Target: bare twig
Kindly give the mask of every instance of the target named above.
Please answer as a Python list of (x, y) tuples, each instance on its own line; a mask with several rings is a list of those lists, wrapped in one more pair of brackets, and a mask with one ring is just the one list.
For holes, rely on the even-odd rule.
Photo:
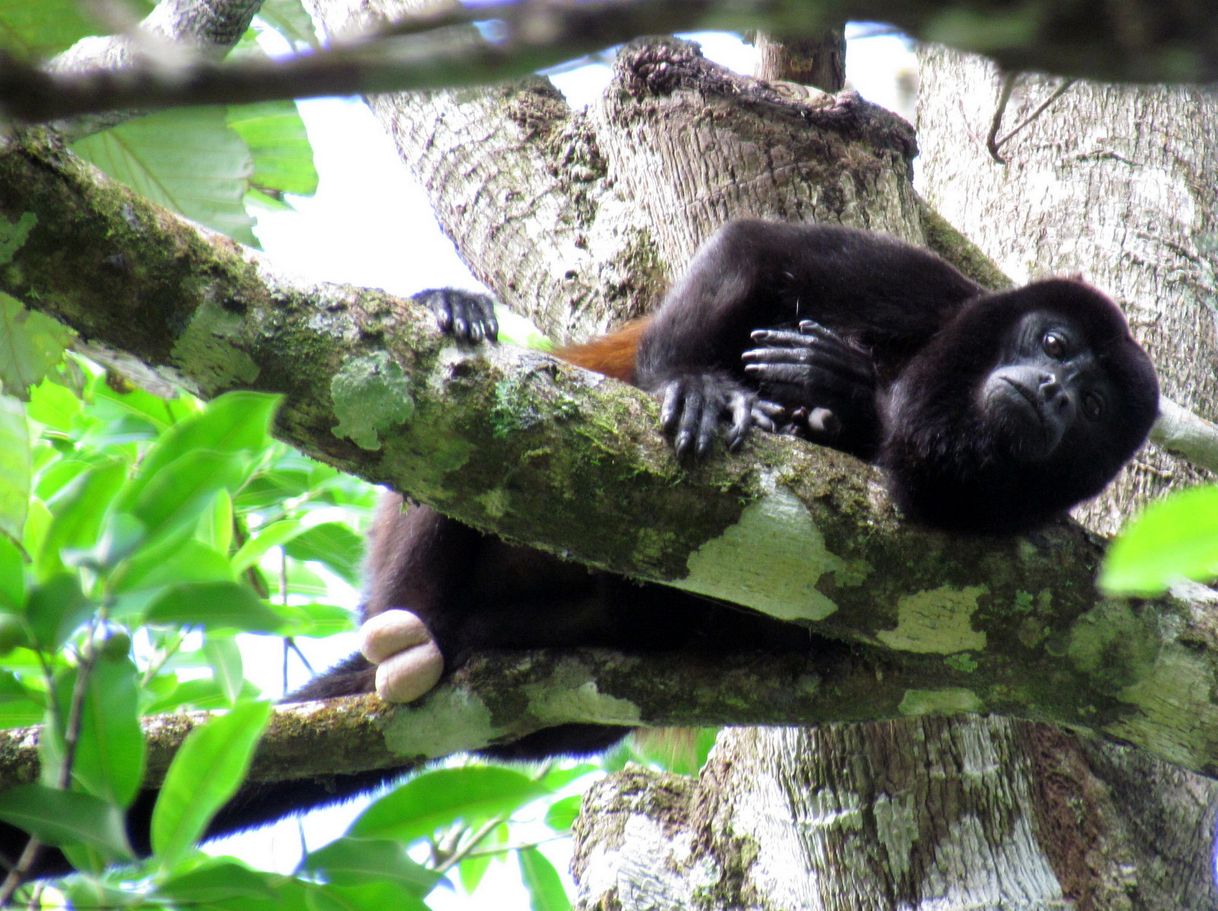
[(1032, 123), (1066, 92), (1077, 81), (1073, 79), (1064, 79), (1045, 101), (1014, 127), (998, 139), (997, 134), (1014, 86), (1019, 74), (1008, 74), (1004, 78), (986, 143), (991, 156), (998, 164), (1005, 164), (1005, 159), (1000, 155), (998, 150), (1018, 133)]
[[(257, 102), (275, 99), (461, 85), (517, 77), (643, 34), (695, 27), (710, 3), (657, 4), (631, 0), (570, 5), (504, 2), (466, 7), (453, 6), (395, 21), (380, 30), (334, 44), (321, 51), (300, 53), (280, 60), (244, 59), (220, 63), (181, 47), (172, 61), (166, 54), (119, 68), (101, 66), (75, 72), (51, 71), (0, 51), (0, 111), (23, 122), (42, 122), (99, 112), (132, 109), (145, 111), (180, 105)], [(470, 26), (471, 22), (499, 21), (503, 27), (492, 39)]]

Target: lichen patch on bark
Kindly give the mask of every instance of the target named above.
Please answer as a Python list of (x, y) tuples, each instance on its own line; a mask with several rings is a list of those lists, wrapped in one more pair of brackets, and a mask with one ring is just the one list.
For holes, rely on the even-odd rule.
[[(845, 563), (825, 547), (824, 539), (806, 506), (790, 492), (778, 487), (747, 506), (736, 522), (715, 539), (706, 542), (688, 558), (688, 577), (673, 584), (683, 589), (720, 598), (752, 607), (777, 618), (791, 620), (822, 620), (838, 610), (837, 605), (817, 589), (822, 576), (842, 569)], [(774, 580), (783, 580), (777, 589)]]
[(988, 592), (984, 586), (971, 586), (958, 590), (948, 586), (903, 597), (898, 604), (898, 624), (896, 628), (877, 632), (877, 639), (890, 648), (924, 654), (947, 654), (975, 650), (983, 650), (986, 646), (986, 633), (972, 628), (971, 619), (978, 607), (978, 598)]
[(982, 711), (984, 707), (982, 700), (971, 690), (964, 688), (943, 688), (939, 689), (907, 689), (898, 707), (899, 712), (906, 716), (931, 715), (952, 715)]
[(332, 430), (338, 436), (348, 438), (363, 449), (373, 451), (381, 449), (381, 438), (398, 426), (409, 423), (414, 416), (415, 404), (410, 392), (409, 379), (398, 364), (385, 352), (375, 352), (367, 356), (348, 361), (331, 380), (331, 395), (339, 422)]
[(460, 689), (442, 688), (410, 710), (389, 713), (382, 723), (386, 746), (398, 756), (438, 757), (473, 749), (491, 743), (499, 733), (494, 724), (491, 709), (481, 700)]

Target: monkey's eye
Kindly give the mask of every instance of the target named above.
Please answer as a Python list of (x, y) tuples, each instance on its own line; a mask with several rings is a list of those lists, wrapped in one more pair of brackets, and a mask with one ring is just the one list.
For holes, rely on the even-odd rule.
[(1062, 359), (1066, 354), (1067, 345), (1064, 337), (1051, 331), (1046, 333), (1042, 338), (1042, 348), (1046, 354), (1055, 359)]
[(1100, 395), (1094, 392), (1086, 392), (1082, 399), (1082, 406), (1084, 414), (1090, 419), (1094, 420), (1098, 419), (1102, 416), (1104, 409), (1104, 400)]

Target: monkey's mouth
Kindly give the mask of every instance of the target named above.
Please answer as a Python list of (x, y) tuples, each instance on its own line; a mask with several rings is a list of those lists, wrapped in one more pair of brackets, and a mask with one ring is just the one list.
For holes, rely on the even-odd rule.
[(992, 404), (1006, 412), (1004, 422), (1010, 429), (1012, 451), (1015, 456), (1031, 461), (1045, 458), (1053, 451), (1057, 442), (1054, 426), (1045, 412), (1045, 404), (1035, 392), (1011, 377), (1001, 376), (1002, 384), (997, 391)]

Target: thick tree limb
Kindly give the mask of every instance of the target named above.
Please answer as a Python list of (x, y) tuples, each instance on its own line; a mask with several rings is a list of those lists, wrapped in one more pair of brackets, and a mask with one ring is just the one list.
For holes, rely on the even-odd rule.
[[(1188, 768), (1218, 772), (1218, 709), (1208, 699), (1218, 680), (1218, 633), (1207, 591), (1193, 586), (1178, 597), (1138, 603), (1100, 599), (1092, 583), (1100, 546), (1077, 526), (1062, 524), (1025, 539), (961, 539), (901, 524), (869, 468), (841, 454), (771, 438), (757, 438), (742, 457), (718, 458), (688, 474), (676, 465), (655, 430), (655, 405), (641, 393), (531, 353), (500, 347), (465, 352), (438, 336), (426, 311), (386, 294), (339, 286), (300, 287), (276, 278), (253, 253), (186, 224), (104, 178), (45, 137), (31, 136), (0, 153), (0, 290), (63, 320), (85, 335), (187, 378), (207, 397), (242, 387), (283, 393), (278, 431), (284, 439), (340, 467), (396, 486), (470, 524), (617, 571), (720, 597), (802, 624), (819, 637), (852, 643), (873, 656), (833, 682), (838, 700), (787, 720), (888, 717), (903, 713), (980, 711), (1050, 720), (1128, 740)], [(624, 682), (597, 681), (595, 690), (628, 699), (632, 720), (690, 720), (628, 675)], [(734, 706), (717, 719), (742, 721)]]
[[(889, 21), (913, 36), (988, 55), (1009, 71), (1036, 70), (1114, 81), (1207, 82), (1218, 78), (1218, 28), (1209, 5), (1198, 0), (1168, 5), (1152, 0), (1100, 5), (1080, 0), (1013, 8), (1001, 0), (956, 0), (904, 5), (885, 0), (853, 0), (844, 4), (812, 0), (759, 4), (702, 2), (666, 3), (650, 0), (616, 0), (612, 2), (569, 4), (505, 2), (467, 7), (445, 5), (437, 12), (399, 20), (326, 49), (275, 61), (244, 60), (221, 63), (190, 53), (173, 62), (143, 59), (119, 72), (102, 68), (72, 74), (48, 71), (8, 54), (0, 55), (0, 109), (21, 120), (46, 121), (90, 113), (194, 104), (237, 103), (306, 96), (379, 92), (488, 82), (514, 78), (643, 35), (710, 28), (775, 30), (792, 37), (815, 34), (822, 25), (847, 19)], [(499, 25), (493, 37), (456, 27), (474, 19)], [(260, 4), (245, 0), (251, 10)]]

